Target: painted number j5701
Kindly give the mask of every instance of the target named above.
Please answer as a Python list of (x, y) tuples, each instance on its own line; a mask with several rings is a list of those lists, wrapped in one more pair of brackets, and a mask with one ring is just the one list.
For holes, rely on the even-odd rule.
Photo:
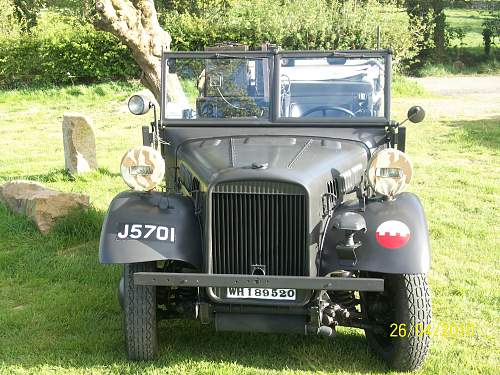
[(124, 223), (119, 225), (119, 230), (117, 234), (117, 240), (130, 240), (128, 239), (138, 240), (143, 239), (148, 240), (169, 241), (173, 243), (175, 242), (175, 227), (170, 227), (148, 224), (132, 224)]

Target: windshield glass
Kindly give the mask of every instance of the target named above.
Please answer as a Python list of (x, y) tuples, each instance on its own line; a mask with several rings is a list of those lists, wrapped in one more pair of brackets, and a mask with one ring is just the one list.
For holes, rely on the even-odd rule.
[(211, 119), (269, 119), (270, 108), (270, 58), (259, 58), (221, 56), (214, 58), (169, 58), (167, 62), (170, 84), (177, 84), (176, 92), (181, 92), (181, 97), (173, 102), (167, 102), (165, 110), (165, 118), (170, 119), (206, 120)]
[(383, 117), (384, 93), (384, 58), (367, 58), (324, 57), (288, 58), (282, 57), (281, 62), (280, 73), (281, 91), (280, 116), (292, 118), (343, 118), (366, 117)]

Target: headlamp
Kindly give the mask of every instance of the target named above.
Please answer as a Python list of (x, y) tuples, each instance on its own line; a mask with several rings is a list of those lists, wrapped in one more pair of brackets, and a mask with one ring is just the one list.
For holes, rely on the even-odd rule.
[(412, 164), (409, 158), (402, 152), (396, 149), (388, 148), (377, 152), (371, 159), (368, 170), (368, 179), (370, 184), (377, 193), (385, 196), (392, 197), (402, 192), (411, 181), (413, 170)]
[(128, 102), (128, 107), (131, 113), (135, 115), (141, 115), (146, 114), (149, 110), (151, 106), (150, 102), (145, 96), (141, 95), (134, 95), (132, 96), (131, 96)]
[(161, 153), (151, 147), (145, 146), (137, 146), (126, 152), (122, 159), (120, 168), (122, 177), (126, 184), (133, 189), (139, 191), (147, 191), (151, 190), (159, 184), (163, 180), (165, 169), (165, 163)]

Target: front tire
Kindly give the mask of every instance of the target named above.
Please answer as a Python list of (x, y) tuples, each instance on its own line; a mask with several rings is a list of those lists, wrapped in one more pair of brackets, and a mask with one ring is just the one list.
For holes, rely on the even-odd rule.
[(362, 307), (367, 318), (377, 326), (377, 330), (365, 330), (368, 343), (372, 350), (386, 361), (390, 367), (402, 371), (412, 371), (420, 367), (425, 360), (430, 342), (430, 338), (427, 333), (432, 317), (430, 293), (425, 274), (383, 274), (385, 282), (385, 291), (381, 293), (362, 293)]
[(155, 358), (158, 352), (157, 319), (156, 287), (150, 286), (135, 285), (133, 279), (133, 274), (137, 272), (154, 272), (156, 268), (155, 262), (149, 262), (147, 263), (140, 263), (126, 264), (124, 267), (124, 326), (125, 344), (128, 357), (131, 360), (150, 360)]

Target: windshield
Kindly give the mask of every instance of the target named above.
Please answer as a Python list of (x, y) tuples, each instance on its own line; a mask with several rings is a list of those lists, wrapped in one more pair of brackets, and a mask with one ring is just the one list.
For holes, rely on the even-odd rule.
[(167, 103), (165, 117), (172, 119), (222, 119), (226, 118), (235, 119), (251, 119), (268, 118), (270, 110), (270, 78), (269, 58), (224, 57), (216, 58), (170, 58), (167, 63), (170, 76), (174, 75), (180, 83), (182, 94), (180, 99)]
[(281, 91), (280, 116), (295, 118), (321, 117), (334, 118), (377, 117), (383, 117), (384, 87), (384, 59), (343, 58), (335, 57), (308, 58), (285, 58), (281, 59), (280, 79)]
[(170, 89), (180, 92), (175, 101), (168, 101), (164, 97), (163, 119), (168, 120), (219, 120), (230, 119), (257, 124), (273, 122), (312, 122), (328, 122), (370, 119), (389, 119), (389, 114), (384, 112), (385, 92), (385, 73), (387, 56), (378, 52), (358, 53), (345, 52), (336, 54), (325, 52), (285, 52), (276, 54), (265, 52), (220, 54), (214, 53), (170, 53), (164, 61)]

